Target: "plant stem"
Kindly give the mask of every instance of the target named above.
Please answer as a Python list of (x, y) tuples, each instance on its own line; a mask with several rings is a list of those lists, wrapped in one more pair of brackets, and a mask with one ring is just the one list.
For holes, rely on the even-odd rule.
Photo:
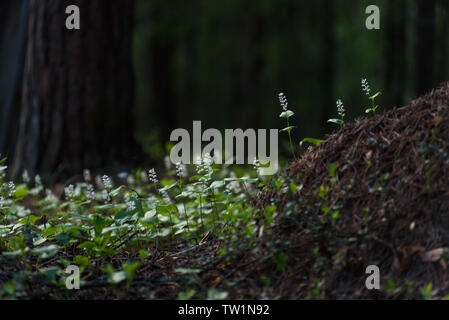
[[(297, 160), (294, 150), (292, 140), (290, 131), (287, 132), (289, 137), (290, 148), (295, 160)], [(289, 124), (289, 120), (287, 117), (287, 127), (291, 126)]]

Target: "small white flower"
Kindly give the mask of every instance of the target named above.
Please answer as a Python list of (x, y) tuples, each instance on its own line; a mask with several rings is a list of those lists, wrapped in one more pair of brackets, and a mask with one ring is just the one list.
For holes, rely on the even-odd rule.
[(159, 182), (157, 175), (157, 174), (154, 168), (152, 168), (152, 169), (148, 171), (148, 178), (150, 182), (151, 183), (156, 184), (160, 183)]
[(204, 160), (199, 157), (197, 158), (196, 163), (196, 169), (198, 174), (203, 175), (208, 175), (212, 173), (213, 172), (212, 163), (213, 165), (213, 160), (212, 156), (208, 153), (207, 152), (204, 156)]
[(279, 93), (279, 101), (283, 109), (283, 111), (287, 111), (288, 109), (288, 102), (286, 96), (285, 97), (284, 93)]
[(145, 183), (148, 182), (148, 176), (146, 172), (144, 171), (142, 171), (140, 175), (140, 177), (141, 181)]
[(100, 188), (101, 188), (105, 187), (103, 186), (103, 182), (101, 176), (97, 175), (95, 177), (95, 181), (96, 185)]
[[(227, 184), (226, 188), (226, 192), (228, 193), (232, 193), (234, 192), (238, 193), (242, 191), (241, 190), (239, 182), (235, 181), (231, 181), (231, 182)], [(235, 178), (237, 177), (235, 173), (233, 172), (232, 171), (230, 176), (231, 178)]]
[(86, 182), (90, 182), (92, 178), (91, 175), (91, 173), (89, 169), (84, 169), (83, 173), (84, 181)]
[(25, 169), (22, 174), (22, 181), (26, 184), (28, 184), (30, 182), (30, 178), (27, 170)]
[(339, 98), (336, 103), (339, 116), (342, 118), (344, 118), (345, 114), (345, 111), (343, 103)]
[(260, 174), (261, 172), (261, 165), (259, 160), (255, 157), (253, 162), (253, 166), (257, 173)]
[(362, 87), (362, 91), (368, 96), (370, 96), (370, 89), (369, 84), (367, 80), (368, 79), (362, 79), (361, 83)]
[(125, 195), (125, 199), (127, 210), (127, 211), (131, 212), (135, 210), (136, 209), (136, 205), (135, 203), (131, 198), (130, 194), (128, 193), (126, 194)]
[(186, 170), (185, 165), (179, 162), (176, 165), (176, 173), (179, 178), (181, 178), (185, 177), (186, 173)]
[(107, 203), (111, 201), (111, 198), (107, 190), (103, 190), (102, 192), (102, 196), (105, 203)]
[(74, 200), (75, 196), (75, 188), (72, 184), (65, 188), (65, 198), (70, 201)]
[(104, 186), (107, 190), (109, 190), (113, 188), (113, 185), (110, 177), (106, 175), (105, 174), (102, 178), (102, 182)]
[(16, 192), (16, 187), (14, 183), (15, 182), (9, 182), (8, 185), (8, 197), (12, 198), (13, 197), (15, 192)]
[(36, 175), (34, 181), (35, 179), (35, 185), (38, 187), (42, 186), (42, 182), (41, 178), (39, 174)]
[(133, 175), (131, 174), (129, 175), (128, 175), (126, 180), (128, 185), (134, 185), (135, 183), (135, 179)]
[(95, 190), (93, 185), (91, 184), (90, 183), (87, 187), (86, 192), (86, 197), (87, 199), (92, 201), (95, 200), (96, 196), (95, 198)]
[(45, 192), (46, 196), (45, 201), (52, 203), (58, 203), (58, 198), (54, 195), (50, 189), (46, 189)]
[(171, 201), (170, 197), (167, 191), (163, 190), (165, 191), (161, 191), (161, 195), (165, 202), (166, 201), (168, 203), (172, 202)]

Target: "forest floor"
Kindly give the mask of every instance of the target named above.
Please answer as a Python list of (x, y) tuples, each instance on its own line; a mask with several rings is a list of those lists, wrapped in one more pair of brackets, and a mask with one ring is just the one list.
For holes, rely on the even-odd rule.
[[(233, 250), (221, 255), (220, 250), (231, 245), (224, 239), (205, 232), (200, 243), (169, 246), (144, 245), (150, 254), (142, 258), (138, 241), (131, 247), (120, 241), (114, 247), (118, 252), (106, 258), (91, 258), (89, 265), (83, 274), (82, 290), (64, 291), (56, 284), (48, 281), (49, 275), (35, 274), (14, 291), (23, 293), (21, 298), (44, 299), (148, 299), (207, 298), (304, 299), (442, 299), (449, 295), (448, 266), (449, 252), (449, 84), (444, 84), (428, 94), (413, 101), (410, 105), (343, 125), (339, 131), (326, 137), (321, 144), (307, 151), (280, 174), (276, 181), (282, 181), (281, 185), (273, 183), (246, 201), (255, 209), (253, 241), (250, 246), (244, 246), (245, 236), (232, 241)], [(133, 277), (126, 281), (114, 283), (103, 278), (104, 264), (101, 259), (117, 267), (128, 261), (141, 261)], [(50, 267), (59, 259), (71, 260), (77, 253), (69, 249), (46, 260), (34, 259), (26, 262), (36, 269)], [(0, 284), (12, 280), (11, 271), (24, 262), (0, 257)], [(380, 271), (380, 290), (368, 290), (364, 284), (368, 276), (365, 269), (370, 265), (377, 265)], [(270, 227), (262, 222), (268, 218), (265, 210), (274, 204), (278, 213)]]

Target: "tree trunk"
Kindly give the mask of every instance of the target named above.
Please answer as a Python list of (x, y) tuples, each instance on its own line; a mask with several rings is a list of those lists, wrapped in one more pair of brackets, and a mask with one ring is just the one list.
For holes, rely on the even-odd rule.
[(434, 69), (435, 47), (435, 0), (417, 0), (417, 14), (415, 18), (415, 33), (414, 64), (415, 66), (413, 75), (414, 77), (414, 89), (415, 97), (424, 94), (434, 86)]
[[(17, 175), (24, 167), (32, 173), (41, 172), (51, 172), (56, 169), (68, 173), (80, 172), (81, 168), (95, 168), (115, 163), (129, 162), (135, 147), (133, 136), (133, 78), (131, 54), (133, 10), (133, 0), (125, 0), (93, 1), (89, 0), (30, 0), (29, 5), (28, 35), (18, 139), (12, 165), (12, 175)], [(67, 6), (73, 4), (79, 6), (81, 14), (81, 30), (68, 30), (65, 26), (66, 15), (65, 10)]]
[(25, 0), (5, 0), (0, 3), (0, 90), (2, 93), (0, 96), (0, 154), (8, 156), (10, 150), (15, 144), (16, 135), (14, 133), (17, 129), (17, 122), (11, 121), (18, 117), (20, 101), (21, 78), (23, 70), (24, 48), (26, 43), (27, 9), (28, 2)]

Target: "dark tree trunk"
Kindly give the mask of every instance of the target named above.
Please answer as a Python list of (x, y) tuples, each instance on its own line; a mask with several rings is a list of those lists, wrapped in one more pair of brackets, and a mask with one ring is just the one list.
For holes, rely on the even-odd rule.
[(406, 70), (406, 62), (405, 57), (407, 56), (406, 47), (406, 10), (407, 6), (401, 1), (388, 1), (388, 11), (389, 13), (387, 19), (387, 35), (386, 54), (385, 58), (386, 64), (385, 81), (387, 90), (386, 90), (386, 100), (389, 106), (401, 106), (403, 102), (405, 88), (406, 78), (405, 74)]
[[(31, 173), (40, 172), (52, 172), (56, 169), (69, 173), (79, 172), (83, 168), (95, 168), (115, 163), (129, 162), (135, 148), (133, 136), (133, 78), (131, 52), (133, 13), (133, 0), (125, 0), (93, 1), (89, 0), (29, 0), (29, 25), (24, 77), (19, 135), (12, 165), (12, 174), (17, 175), (21, 169), (27, 168)], [(65, 7), (73, 4), (79, 6), (81, 13), (81, 30), (68, 30), (65, 26)]]
[(150, 39), (149, 53), (151, 64), (151, 86), (153, 109), (158, 119), (159, 132), (161, 133), (161, 142), (163, 145), (165, 141), (169, 141), (171, 132), (176, 125), (176, 113), (174, 97), (175, 98), (173, 72), (173, 63), (174, 45), (172, 40), (164, 39), (161, 35), (152, 35)]
[(434, 69), (435, 47), (435, 0), (417, 0), (417, 11), (415, 19), (416, 23), (415, 28), (414, 64), (415, 66), (413, 74), (414, 78), (414, 92), (415, 96), (422, 95), (434, 86)]
[(17, 127), (17, 121), (11, 121), (18, 117), (20, 102), (21, 76), (23, 71), (24, 49), (26, 42), (27, 10), (28, 0), (5, 0), (0, 3), (0, 91), (2, 94), (0, 96), (0, 154), (3, 156), (9, 156), (9, 150), (14, 146), (15, 142)]

